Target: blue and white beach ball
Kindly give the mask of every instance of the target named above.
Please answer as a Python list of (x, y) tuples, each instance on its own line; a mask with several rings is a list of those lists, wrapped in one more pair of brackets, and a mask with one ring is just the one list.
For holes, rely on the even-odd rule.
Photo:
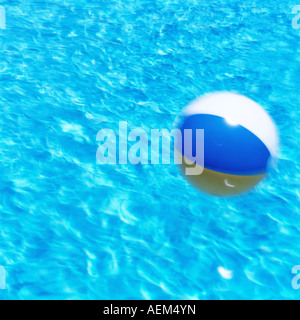
[[(208, 94), (196, 100), (186, 107), (176, 121), (176, 127), (180, 129), (182, 136), (182, 141), (176, 148), (182, 159), (181, 167), (186, 178), (199, 189), (210, 194), (222, 196), (238, 194), (251, 188), (264, 178), (272, 161), (276, 157), (278, 144), (278, 136), (276, 127), (270, 116), (259, 104), (244, 96), (228, 92), (219, 92)], [(204, 163), (195, 162), (196, 146), (196, 129), (204, 129), (204, 141), (200, 139), (197, 143), (204, 143)], [(201, 167), (202, 174), (186, 175), (186, 168), (191, 168), (191, 164)], [(193, 135), (186, 136), (188, 131)]]

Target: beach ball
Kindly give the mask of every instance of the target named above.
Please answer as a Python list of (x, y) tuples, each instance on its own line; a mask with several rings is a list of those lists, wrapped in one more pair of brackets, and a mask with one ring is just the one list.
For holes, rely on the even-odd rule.
[(278, 136), (276, 127), (272, 119), (262, 106), (250, 99), (242, 95), (228, 92), (215, 92), (199, 98), (186, 107), (176, 119), (175, 126), (181, 133), (181, 137), (175, 144), (175, 150), (181, 161), (180, 167), (187, 180), (200, 190), (213, 195), (224, 196), (239, 194), (252, 188), (265, 177), (270, 167), (272, 167), (277, 154)]

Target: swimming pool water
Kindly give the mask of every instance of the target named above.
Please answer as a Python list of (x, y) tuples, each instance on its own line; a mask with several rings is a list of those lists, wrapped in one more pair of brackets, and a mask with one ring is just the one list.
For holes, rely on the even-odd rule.
[[(63, 1), (8, 0), (0, 3), (6, 10), (6, 29), (0, 30), (0, 122), (0, 265), (6, 269), (6, 290), (0, 290), (0, 299), (300, 299), (300, 291), (292, 288), (292, 267), (300, 264), (299, 166), (299, 116), (300, 31), (292, 28), (292, 11), (295, 1), (175, 0), (141, 0)], [(96, 165), (96, 134), (102, 127), (117, 130), (119, 121), (128, 121), (128, 126), (149, 129), (171, 128), (175, 118), (184, 106), (199, 95), (218, 90), (236, 91), (260, 103), (274, 119), (279, 129), (281, 145), (277, 166), (264, 181), (249, 193), (231, 198), (216, 198), (200, 193), (187, 183), (174, 165)]]

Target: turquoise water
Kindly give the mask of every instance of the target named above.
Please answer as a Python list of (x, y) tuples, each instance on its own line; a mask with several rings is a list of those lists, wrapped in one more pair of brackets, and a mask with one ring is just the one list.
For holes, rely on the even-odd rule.
[[(292, 288), (292, 267), (300, 264), (299, 164), (299, 116), (300, 31), (292, 28), (292, 11), (295, 1), (237, 1), (145, 0), (61, 1), (8, 0), (0, 3), (6, 10), (6, 29), (0, 30), (0, 110), (1, 114), (0, 149), (0, 265), (6, 269), (6, 290), (0, 290), (1, 299), (299, 299), (300, 291)], [(216, 198), (201, 194), (188, 184), (174, 165), (96, 165), (96, 134), (102, 127), (117, 130), (119, 121), (128, 121), (129, 128), (171, 128), (175, 118), (184, 106), (199, 95), (216, 90), (237, 91), (262, 104), (274, 119), (279, 129), (281, 144), (277, 166), (263, 182), (247, 194), (231, 198)]]

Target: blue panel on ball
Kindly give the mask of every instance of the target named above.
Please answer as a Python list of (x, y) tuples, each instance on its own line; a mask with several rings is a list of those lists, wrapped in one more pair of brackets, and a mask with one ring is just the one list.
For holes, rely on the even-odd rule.
[[(180, 128), (182, 132), (182, 152), (185, 157), (192, 159), (188, 155), (187, 149), (192, 147), (192, 155), (196, 156), (196, 129), (204, 129), (204, 167), (208, 169), (223, 173), (245, 175), (261, 174), (266, 172), (270, 156), (270, 152), (260, 139), (247, 129), (240, 125), (231, 125), (226, 122), (224, 118), (218, 116), (206, 114), (196, 114), (184, 118)], [(192, 129), (192, 145), (188, 144), (185, 150), (184, 139), (184, 129)]]

